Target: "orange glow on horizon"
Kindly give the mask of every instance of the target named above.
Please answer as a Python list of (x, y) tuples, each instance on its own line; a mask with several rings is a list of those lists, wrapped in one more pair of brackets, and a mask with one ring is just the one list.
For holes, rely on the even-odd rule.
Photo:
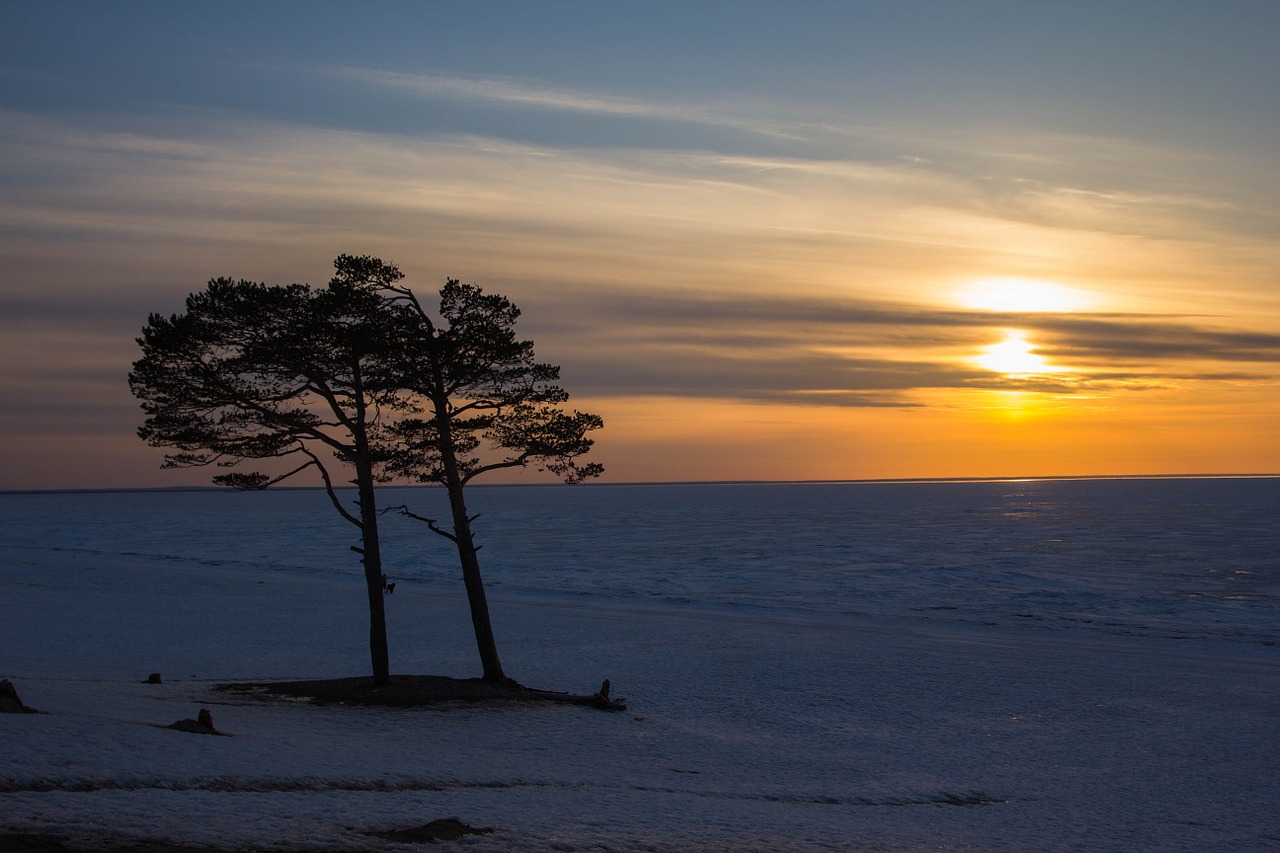
[[(933, 393), (917, 407), (845, 407), (676, 398), (603, 398), (580, 401), (584, 409), (600, 413), (606, 422), (592, 455), (607, 466), (604, 482), (719, 480), (816, 480), (978, 477), (1092, 476), (1101, 471), (1118, 475), (1174, 475), (1199, 472), (1244, 473), (1274, 471), (1278, 467), (1272, 423), (1280, 414), (1280, 401), (1226, 421), (1215, 411), (1152, 396), (1101, 400), (1024, 391), (945, 391)], [(1222, 442), (1197, 441), (1211, 423), (1229, 440)]]

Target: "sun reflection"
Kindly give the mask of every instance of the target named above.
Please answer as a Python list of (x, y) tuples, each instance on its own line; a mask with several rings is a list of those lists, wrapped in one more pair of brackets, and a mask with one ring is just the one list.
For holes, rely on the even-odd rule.
[(1035, 352), (1035, 346), (1028, 341), (1022, 331), (1010, 330), (1001, 342), (989, 345), (983, 348), (983, 353), (972, 360), (977, 364), (989, 370), (1012, 376), (1058, 372), (1060, 368), (1055, 367)]
[(970, 309), (1008, 313), (1034, 313), (1079, 311), (1088, 309), (1093, 301), (1089, 295), (1079, 290), (1043, 280), (1020, 278), (993, 278), (973, 282), (958, 294), (958, 302)]

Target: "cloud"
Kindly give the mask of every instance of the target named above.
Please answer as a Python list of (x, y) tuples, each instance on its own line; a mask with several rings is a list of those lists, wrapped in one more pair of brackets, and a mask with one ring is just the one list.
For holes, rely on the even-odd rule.
[[(806, 138), (796, 128), (774, 118), (709, 104), (631, 97), (562, 86), (527, 78), (448, 75), (352, 66), (321, 66), (316, 71), (372, 88), (374, 92), (405, 94), (421, 101), (449, 103), (471, 113), (470, 121), (476, 122), (475, 112), (483, 111), (498, 114), (507, 109), (520, 118), (505, 123), (479, 122), (511, 140), (563, 137), (563, 128), (594, 129), (577, 135), (577, 146), (629, 147), (643, 142), (665, 148), (662, 137), (641, 128), (659, 125), (677, 147), (693, 139), (729, 144), (731, 137), (733, 147), (781, 141), (800, 143)], [(436, 132), (457, 132), (460, 128), (439, 125), (439, 121), (468, 121), (463, 115), (442, 116), (439, 112), (420, 117)], [(698, 127), (733, 131), (746, 136), (708, 136), (695, 132)], [(597, 124), (585, 126), (564, 123), (571, 116), (598, 119)], [(529, 119), (538, 113), (559, 120), (559, 126)], [(621, 118), (623, 124), (610, 123)]]
[[(0, 303), (6, 335), (22, 329), (34, 348), (60, 327), (118, 339), (109, 371), (70, 390), (87, 404), (121, 412), (131, 404), (123, 383), (133, 339), (149, 311), (180, 311), (182, 297), (216, 274), (270, 281), (324, 281), (338, 252), (374, 253), (400, 264), (421, 292), (453, 275), (512, 296), (543, 356), (564, 365), (567, 387), (576, 394), (612, 398), (654, 396), (766, 402), (774, 406), (918, 409), (935, 405), (941, 393), (1002, 389), (1074, 396), (1135, 393), (1194, 382), (1271, 382), (1280, 348), (1273, 334), (1240, 328), (1240, 312), (1223, 309), (1221, 321), (1177, 319), (1210, 311), (1275, 274), (1276, 245), (1221, 218), (1197, 233), (1197, 207), (1225, 211), (1210, 195), (1167, 186), (1142, 172), (1120, 185), (1121, 166), (1153, 152), (1136, 143), (1084, 141), (1082, 151), (1104, 151), (1091, 169), (1071, 171), (1071, 140), (943, 138), (882, 127), (850, 127), (839, 134), (811, 123), (793, 126), (797, 147), (779, 150), (541, 144), (476, 133), (377, 134), (187, 111), (162, 118), (6, 115), (0, 142), (0, 176), (8, 190), (0, 215), (9, 236), (0, 246), (8, 278)], [(421, 87), (421, 96), (658, 123), (672, 121), (750, 130), (773, 127), (769, 117), (599, 95), (504, 79), (374, 77), (364, 81), (391, 88)], [(946, 307), (957, 284), (978, 275), (1057, 277), (1094, 292), (1124, 292), (1139, 309), (1167, 303), (1170, 311), (1063, 316), (965, 312)], [(1072, 370), (1050, 376), (1001, 376), (970, 361), (1007, 328), (1023, 328), (1042, 355)], [(64, 364), (101, 357), (91, 347), (68, 338)], [(37, 394), (24, 399), (29, 410), (56, 403)]]
[[(1218, 329), (1154, 316), (1018, 314), (931, 309), (866, 299), (755, 295), (745, 298), (653, 291), (641, 293), (580, 294), (571, 298), (576, 310), (540, 327), (556, 329), (551, 340), (578, 392), (592, 396), (670, 395), (816, 405), (916, 407), (927, 404), (928, 393), (943, 390), (1001, 389), (1064, 395), (1109, 394), (1167, 388), (1190, 382), (1270, 383), (1277, 381), (1280, 335)], [(1038, 344), (1037, 352), (1067, 367), (1061, 374), (1004, 375), (976, 367), (972, 358), (1014, 326)], [(531, 316), (553, 312), (553, 305), (535, 301)], [(1223, 370), (1230, 363), (1248, 369)]]
[(1046, 343), (1042, 349), (1043, 354), (1065, 361), (1082, 360), (1092, 364), (1145, 363), (1170, 361), (1235, 362), (1259, 364), (1274, 370), (1280, 367), (1280, 334), (1227, 330), (1172, 320), (1132, 319), (1123, 316), (1109, 317), (1062, 317), (1040, 316), (1030, 325), (1044, 333)]
[(686, 111), (642, 101), (551, 86), (535, 81), (488, 77), (474, 77), (398, 72), (389, 70), (346, 66), (333, 69), (341, 76), (370, 84), (406, 90), (425, 97), (497, 102), (543, 109), (563, 110), (618, 115), (660, 115), (669, 117)]

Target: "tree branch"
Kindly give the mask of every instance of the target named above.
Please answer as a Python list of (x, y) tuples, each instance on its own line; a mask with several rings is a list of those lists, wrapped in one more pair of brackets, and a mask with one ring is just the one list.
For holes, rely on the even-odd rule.
[(458, 541), (455, 535), (438, 527), (435, 520), (411, 512), (406, 505), (401, 505), (397, 507), (389, 507), (383, 512), (396, 511), (405, 516), (425, 523), (430, 530), (456, 543)]
[(311, 458), (320, 471), (326, 492), (332, 504), (341, 516), (358, 528), (363, 529), (363, 524), (360, 519), (345, 508), (340, 501), (333, 486), (331, 478), (326, 468), (316, 455), (305, 446), (301, 446), (300, 450)]
[(230, 474), (213, 477), (214, 481), (242, 490), (264, 490), (318, 463), (313, 459), (286, 473), (271, 478), (258, 474)]
[(515, 458), (483, 465), (469, 471), (461, 478), (464, 485), (476, 477), (490, 471), (518, 467), (526, 467), (532, 456), (531, 453), (526, 452)]

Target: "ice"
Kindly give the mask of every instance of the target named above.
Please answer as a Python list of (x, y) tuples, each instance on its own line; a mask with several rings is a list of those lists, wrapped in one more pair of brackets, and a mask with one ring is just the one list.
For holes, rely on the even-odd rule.
[[(1259, 851), (1279, 848), (1280, 672), (1275, 644), (1277, 543), (1269, 518), (1277, 481), (1127, 483), (521, 488), (475, 489), (495, 626), (507, 673), (533, 686), (585, 692), (607, 676), (631, 707), (620, 715), (573, 707), (454, 706), (405, 710), (336, 708), (249, 700), (211, 691), (218, 681), (358, 675), (369, 669), (362, 581), (348, 547), (353, 538), (314, 492), (0, 495), (0, 672), (41, 715), (0, 715), (0, 829), (60, 833), (76, 843), (157, 839), (238, 849), (405, 850), (361, 833), (452, 817), (496, 832), (449, 843), (466, 850), (826, 850)], [(444, 542), (409, 524), (388, 526), (399, 586), (387, 599), (393, 671), (469, 676), (478, 672), (464, 601)], [(185, 734), (160, 727), (206, 707), (227, 738)]]

